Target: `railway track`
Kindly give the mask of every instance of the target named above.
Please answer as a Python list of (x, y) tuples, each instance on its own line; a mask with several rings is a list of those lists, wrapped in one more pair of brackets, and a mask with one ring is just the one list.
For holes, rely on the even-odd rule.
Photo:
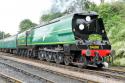
[[(53, 82), (38, 76), (33, 74), (21, 69), (11, 65), (9, 65), (5, 63), (0, 62), (0, 68), (1, 72), (5, 73), (0, 75), (11, 81), (13, 82), (11, 83), (42, 83), (40, 82), (47, 83), (53, 83)], [(18, 79), (21, 81), (16, 80)]]
[[(51, 69), (51, 72), (55, 72), (55, 71), (61, 74), (64, 74), (65, 72), (65, 76), (69, 76), (73, 78), (81, 80), (85, 80), (85, 79), (89, 81), (90, 80), (94, 82), (98, 82), (111, 83), (124, 83), (125, 81), (125, 77), (124, 73), (123, 75), (124, 71), (113, 70), (109, 69), (103, 69), (97, 70), (83, 69), (75, 67), (68, 66), (56, 64), (55, 63), (51, 63), (43, 61), (36, 60), (30, 59), (25, 59), (26, 60), (22, 62), (22, 58), (23, 59), (25, 58), (21, 57), (16, 56), (17, 57), (14, 59), (15, 56), (9, 57), (11, 56), (1, 56), (0, 56), (1, 58), (8, 59), (12, 61), (14, 61), (18, 60), (17, 62), (21, 63), (25, 64), (24, 63), (31, 66), (32, 65), (33, 65), (38, 68), (45, 68), (43, 69), (50, 71)], [(58, 67), (57, 70), (57, 71), (55, 70), (57, 69), (52, 67)], [(4, 55), (8, 55), (9, 54), (3, 53)], [(47, 67), (50, 66), (50, 69)], [(60, 70), (63, 69), (63, 71)], [(0, 54), (1, 55), (1, 52)], [(45, 65), (42, 65), (43, 64)]]
[[(10, 61), (4, 62), (4, 60), (2, 60), (2, 63), (0, 59), (0, 64), (2, 64), (9, 67), (13, 68), (15, 71), (19, 71), (27, 75), (32, 77), (37, 80), (37, 79), (40, 81), (36, 82), (32, 82), (35, 83), (42, 83), (40, 82), (45, 83), (71, 83), (69, 82), (74, 83), (82, 83), (82, 81), (73, 80), (69, 79), (60, 78), (57, 76), (51, 75), (50, 73), (52, 72), (46, 71), (48, 72), (47, 74), (44, 70), (40, 70), (41, 71), (44, 73), (39, 72), (39, 70), (39, 69), (33, 68), (32, 66), (28, 65), (29, 66), (21, 64), (17, 63), (17, 64), (14, 62)], [(45, 77), (50, 77), (48, 78), (52, 77), (50, 78), (56, 77), (56, 79), (54, 80), (46, 78), (45, 80)], [(42, 76), (42, 74), (45, 75), (47, 76)], [(62, 81), (63, 80), (65, 80), (65, 82), (62, 82)], [(62, 80), (60, 80), (58, 79), (63, 79)], [(11, 64), (8, 63), (12, 62), (11, 63)], [(15, 63), (14, 65), (12, 64)], [(29, 81), (28, 83), (30, 83)], [(27, 67), (29, 68), (26, 68)], [(31, 68), (33, 69), (30, 69)]]
[[(0, 73), (0, 79), (1, 77), (0, 81), (1, 80), (0, 82), (2, 83), (21, 83), (23, 82), (17, 79), (6, 75), (2, 73)], [(1, 81), (2, 81), (3, 82), (1, 82)]]
[[(0, 64), (2, 64), (9, 67), (13, 68), (17, 68), (14, 70), (19, 71), (20, 71), (30, 76), (36, 77), (38, 79), (45, 78), (43, 79), (48, 81), (44, 82), (41, 83), (78, 83), (88, 82), (88, 80), (79, 80), (75, 78), (69, 77), (67, 78), (66, 76), (62, 76), (61, 74), (54, 73), (54, 75), (52, 71), (51, 71), (38, 68), (31, 65), (24, 64), (17, 61), (9, 60), (11, 59), (0, 58)], [(37, 83), (37, 82), (33, 82), (33, 83)], [(40, 83), (42, 82), (38, 82), (39, 83)]]

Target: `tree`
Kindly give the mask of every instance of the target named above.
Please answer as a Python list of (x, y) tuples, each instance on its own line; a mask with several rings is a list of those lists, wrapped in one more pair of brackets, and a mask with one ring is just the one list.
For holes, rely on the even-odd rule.
[(104, 0), (100, 0), (101, 3), (104, 3), (106, 1)]
[(8, 34), (10, 33), (6, 33), (2, 31), (0, 31), (0, 39), (6, 38), (12, 35)]
[(53, 13), (58, 12), (65, 12), (69, 13), (78, 12), (82, 12), (84, 10), (88, 9), (91, 2), (88, 0), (53, 0), (54, 2), (52, 7), (51, 10), (52, 13), (55, 12)]
[(19, 27), (19, 32), (22, 32), (36, 26), (37, 24), (32, 22), (32, 21), (28, 19), (24, 19), (26, 20), (21, 21)]
[(3, 39), (4, 37), (5, 32), (4, 34), (4, 32), (0, 31), (0, 39)]
[(4, 38), (6, 38), (12, 35), (8, 34), (10, 33), (6, 33), (4, 36)]
[(64, 13), (61, 13), (57, 12), (59, 13), (54, 13), (46, 14), (41, 16), (40, 23), (48, 22), (56, 18), (60, 17), (64, 15)]
[(68, 13), (78, 12), (82, 12), (88, 9), (90, 5), (91, 2), (87, 0), (72, 0), (72, 2), (70, 2), (70, 3), (67, 7), (65, 11)]
[[(68, 5), (73, 1), (75, 0), (53, 0), (53, 4), (51, 8), (50, 13), (52, 13), (63, 12), (63, 9), (65, 12), (65, 7), (66, 9)], [(68, 3), (68, 4), (67, 5), (67, 3)]]
[(51, 9), (49, 13), (48, 11), (48, 14), (43, 14), (40, 19), (40, 23), (42, 23), (47, 22), (59, 17), (63, 16), (63, 15), (75, 12), (82, 12), (87, 9), (89, 9), (89, 7), (91, 3), (92, 2), (87, 1), (89, 0), (52, 0), (54, 1), (53, 4), (53, 5)]

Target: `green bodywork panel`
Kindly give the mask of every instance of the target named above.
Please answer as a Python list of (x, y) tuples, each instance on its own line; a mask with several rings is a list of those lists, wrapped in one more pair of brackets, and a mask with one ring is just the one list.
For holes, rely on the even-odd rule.
[(59, 21), (45, 26), (35, 29), (34, 28), (34, 33), (32, 41), (31, 45), (32, 44), (39, 44), (37, 45), (42, 44), (63, 44), (67, 43), (67, 44), (76, 42), (75, 41), (74, 36), (72, 30), (72, 18), (70, 17)]
[[(74, 35), (72, 31), (72, 20), (73, 16), (72, 15), (67, 17), (61, 19), (61, 20), (45, 25), (42, 26), (34, 29), (30, 29), (32, 30), (28, 31), (27, 40), (27, 45), (43, 45), (58, 44), (71, 44), (75, 43), (75, 40)], [(22, 32), (24, 33), (20, 33), (18, 36), (18, 45), (26, 45), (26, 32)]]
[(17, 40), (17, 45), (26, 45), (26, 32), (27, 31), (23, 32), (19, 34), (18, 33)]
[(8, 48), (15, 49), (16, 47), (16, 36), (17, 35), (13, 36), (0, 40), (0, 48)]

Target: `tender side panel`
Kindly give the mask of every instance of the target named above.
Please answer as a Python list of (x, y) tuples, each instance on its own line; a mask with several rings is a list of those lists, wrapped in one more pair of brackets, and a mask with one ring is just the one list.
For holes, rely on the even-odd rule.
[(26, 46), (26, 30), (25, 32), (18, 34), (17, 39), (17, 46)]
[(32, 43), (33, 36), (34, 34), (34, 30), (32, 29), (29, 31), (27, 31), (27, 45), (31, 45)]

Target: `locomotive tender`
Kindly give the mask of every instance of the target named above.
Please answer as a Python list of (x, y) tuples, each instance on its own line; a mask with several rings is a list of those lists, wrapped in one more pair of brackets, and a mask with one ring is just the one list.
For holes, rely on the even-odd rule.
[(53, 61), (59, 64), (62, 63), (66, 64), (64, 65), (69, 65), (73, 63), (78, 63), (78, 64), (86, 66), (91, 65), (95, 65), (98, 67), (106, 67), (111, 61), (112, 55), (111, 50), (111, 46), (105, 30), (102, 18), (99, 18), (97, 14), (92, 12), (86, 12), (82, 13), (77, 13), (58, 18), (46, 24), (37, 26), (31, 29), (18, 34), (4, 39), (0, 40), (0, 50), (6, 52), (13, 53), (17, 54), (21, 56), (36, 57), (40, 59), (41, 60), (45, 60), (50, 62)]

